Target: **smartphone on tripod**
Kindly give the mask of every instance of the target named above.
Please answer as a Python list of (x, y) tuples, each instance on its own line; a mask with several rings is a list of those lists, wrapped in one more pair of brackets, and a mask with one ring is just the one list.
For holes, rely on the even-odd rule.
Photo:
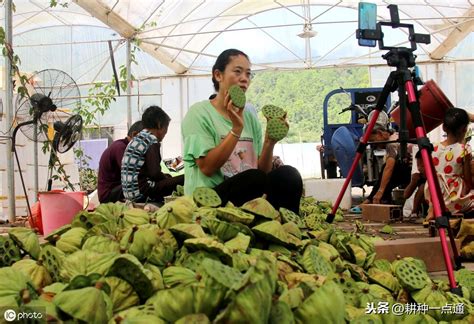
[[(373, 3), (364, 2), (360, 2), (358, 6), (358, 30), (376, 30), (377, 18), (377, 5)], [(357, 43), (361, 46), (372, 47), (376, 47), (376, 40), (372, 40), (361, 38), (359, 38)]]

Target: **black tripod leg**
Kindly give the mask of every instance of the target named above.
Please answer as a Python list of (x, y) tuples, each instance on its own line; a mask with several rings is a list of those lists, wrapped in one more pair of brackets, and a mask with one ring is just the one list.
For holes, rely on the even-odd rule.
[[(462, 295), (461, 289), (457, 284), (454, 275), (454, 270), (449, 252), (448, 245), (446, 239), (445, 230), (449, 228), (449, 215), (446, 208), (434, 166), (431, 156), (432, 146), (427, 136), (424, 128), (418, 101), (415, 92), (415, 87), (411, 78), (406, 78), (404, 83), (408, 99), (408, 105), (415, 129), (417, 140), (421, 153), (426, 175), (428, 186), (430, 192), (436, 224), (438, 229), (441, 242), (441, 246), (451, 289), (454, 294)], [(452, 247), (454, 256), (458, 255), (456, 247), (454, 243), (454, 238), (450, 237)], [(401, 103), (401, 110), (406, 103)]]
[[(407, 155), (407, 145), (409, 138), (409, 132), (407, 128), (406, 122), (407, 114), (407, 109), (403, 109), (403, 105), (400, 103), (400, 123), (398, 132), (400, 145), (400, 158), (405, 159)], [(400, 80), (398, 90), (399, 98), (399, 102), (403, 103), (407, 102), (407, 98), (404, 87), (404, 82)], [(403, 72), (399, 75), (402, 79), (408, 77)]]
[(456, 244), (454, 234), (451, 226), (449, 220), (447, 224), (448, 225), (447, 229), (450, 240), (451, 250), (452, 248), (454, 258), (455, 270), (458, 270), (462, 268), (462, 258), (459, 254)]
[(338, 208), (346, 191), (348, 186), (357, 167), (362, 156), (365, 151), (367, 145), (368, 139), (371, 134), (379, 115), (383, 108), (390, 93), (393, 91), (395, 79), (394, 76), (394, 71), (389, 76), (378, 99), (375, 109), (376, 110), (358, 146), (356, 151), (356, 155), (343, 185), (340, 191), (336, 200), (333, 205), (331, 212), (327, 215), (326, 222), (332, 223), (335, 217)]

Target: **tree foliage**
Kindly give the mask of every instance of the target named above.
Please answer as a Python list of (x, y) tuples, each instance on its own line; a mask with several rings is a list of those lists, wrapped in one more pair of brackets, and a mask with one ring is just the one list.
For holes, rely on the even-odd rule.
[[(247, 93), (247, 101), (255, 106), (260, 118), (264, 121), (260, 111), (265, 104), (272, 104), (284, 108), (288, 113), (287, 117), (290, 125), (289, 135), (282, 141), (287, 143), (304, 142), (314, 142), (319, 141), (323, 127), (323, 105), (324, 99), (329, 92), (340, 87), (347, 88), (363, 88), (369, 86), (368, 68), (363, 67), (356, 68), (307, 70), (299, 71), (267, 71), (257, 73)], [(347, 115), (339, 115), (341, 109), (348, 106), (347, 98), (341, 96), (331, 103), (329, 111), (332, 122), (347, 122)]]

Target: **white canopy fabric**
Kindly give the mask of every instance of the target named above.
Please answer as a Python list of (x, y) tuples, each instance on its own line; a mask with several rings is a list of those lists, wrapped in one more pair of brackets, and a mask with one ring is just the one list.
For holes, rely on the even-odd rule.
[[(358, 66), (371, 66), (371, 86), (381, 86), (385, 80), (377, 78), (376, 69), (386, 70), (387, 64), (380, 56), (387, 52), (374, 48), (360, 47), (355, 36), (358, 17), (358, 1), (314, 0), (76, 0), (59, 0), (53, 8), (50, 0), (15, 0), (15, 11), (13, 15), (13, 47), (21, 60), (20, 70), (29, 73), (50, 68), (66, 71), (76, 82), (85, 97), (93, 82), (111, 81), (112, 69), (109, 43), (112, 47), (116, 68), (126, 64), (126, 39), (132, 39), (141, 50), (134, 52), (136, 63), (131, 70), (137, 81), (133, 83), (132, 119), (139, 118), (143, 108), (151, 104), (178, 105), (174, 119), (179, 122), (189, 103), (213, 93), (209, 77), (195, 78), (209, 74), (216, 57), (222, 50), (233, 47), (248, 53), (255, 70), (285, 70)], [(418, 44), (416, 63), (425, 67), (425, 78), (433, 78), (439, 82), (446, 79), (446, 85), (460, 90), (452, 90), (449, 94), (459, 93), (454, 100), (465, 107), (473, 107), (474, 97), (472, 92), (474, 61), (474, 10), (471, 0), (400, 0), (396, 1), (372, 1), (377, 4), (378, 20), (388, 21), (390, 17), (387, 5), (397, 3), (401, 22), (414, 24), (415, 32), (431, 34), (431, 44)], [(126, 97), (118, 97), (107, 114), (96, 116), (102, 125), (123, 125), (125, 116)], [(386, 34), (385, 40), (396, 46), (407, 46), (407, 34), (400, 28)], [(450, 78), (441, 77), (439, 72), (431, 72), (449, 68)], [(305, 38), (298, 36), (305, 30), (315, 37)], [(4, 25), (4, 10), (0, 10), (0, 17)], [(173, 80), (184, 76), (181, 81)]]
[[(105, 23), (115, 28), (111, 15), (117, 16), (127, 21), (130, 27), (142, 29), (135, 34), (149, 53), (160, 58), (177, 73), (183, 73), (190, 70), (197, 71), (208, 71), (216, 55), (225, 48), (237, 47), (249, 53), (255, 65), (262, 67), (291, 68), (308, 68), (322, 66), (346, 64), (363, 64), (380, 63), (380, 53), (369, 53), (368, 49), (358, 47), (355, 37), (358, 1), (330, 1), (290, 0), (271, 1), (259, 0), (207, 1), (114, 1), (80, 0), (76, 2), (91, 13), (95, 13)], [(389, 10), (385, 7), (390, 3), (398, 3), (401, 22), (413, 23), (417, 32), (431, 34), (432, 42), (428, 45), (421, 45), (418, 54), (421, 60), (440, 59), (472, 30), (474, 11), (469, 1), (375, 1), (378, 5), (378, 20), (389, 20)], [(407, 35), (400, 31), (393, 34), (393, 44), (406, 45)], [(296, 36), (304, 31), (311, 30), (318, 32), (315, 37), (306, 40)], [(100, 11), (110, 12), (103, 19)], [(124, 36), (128, 36), (131, 31), (123, 30)]]
[[(250, 56), (255, 69), (294, 69), (357, 65), (369, 65), (386, 64), (380, 57), (385, 52), (374, 48), (358, 47), (356, 37), (358, 1), (270, 0), (77, 0), (73, 2), (61, 0), (52, 9), (48, 0), (17, 0), (13, 28), (19, 50), (23, 48), (34, 48), (38, 59), (38, 53), (52, 47), (60, 48), (62, 43), (83, 57), (82, 64), (101, 67), (94, 59), (105, 60), (108, 54), (106, 41), (113, 40), (116, 51), (123, 43), (123, 39), (132, 38), (137, 40), (140, 48), (160, 62), (159, 66), (140, 71), (141, 77), (152, 75), (189, 74), (209, 73), (216, 56), (223, 50), (231, 47), (241, 49)], [(401, 23), (414, 23), (415, 32), (431, 34), (431, 45), (418, 44), (417, 62), (464, 60), (472, 60), (473, 47), (472, 34), (474, 27), (474, 8), (470, 0), (435, 1), (404, 0), (400, 1), (371, 1), (377, 4), (378, 20), (390, 20), (387, 4), (398, 4)], [(384, 39), (397, 46), (407, 46), (408, 35), (398, 28)], [(298, 37), (304, 31), (314, 31), (316, 36), (309, 38)], [(82, 80), (94, 78), (99, 76), (93, 73)]]

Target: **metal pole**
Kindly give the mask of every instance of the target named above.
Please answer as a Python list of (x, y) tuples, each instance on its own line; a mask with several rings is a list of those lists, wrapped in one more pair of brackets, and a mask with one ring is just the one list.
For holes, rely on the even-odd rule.
[(38, 140), (37, 138), (38, 126), (36, 122), (34, 125), (34, 132), (33, 136), (34, 142), (33, 140), (34, 152), (33, 162), (34, 168), (34, 193), (33, 202), (37, 202), (38, 188), (39, 178), (38, 173), (39, 175), (38, 148)]
[[(8, 198), (8, 214), (10, 223), (15, 222), (16, 213), (15, 202), (14, 167), (14, 159), (12, 147), (13, 144), (11, 140), (8, 142), (7, 157), (7, 176)], [(12, 68), (10, 60), (7, 55), (5, 59), (5, 79), (6, 91), (5, 95), (6, 101), (6, 130), (8, 133), (8, 137), (12, 135), (11, 125), (13, 124), (13, 95), (12, 72)], [(13, 47), (12, 36), (12, 0), (5, 0), (5, 42)]]
[(132, 83), (131, 76), (131, 63), (132, 59), (131, 54), (131, 44), (130, 39), (127, 39), (127, 60), (126, 64), (127, 72), (127, 132), (128, 130), (132, 124), (132, 117), (131, 98), (132, 89), (131, 87)]

